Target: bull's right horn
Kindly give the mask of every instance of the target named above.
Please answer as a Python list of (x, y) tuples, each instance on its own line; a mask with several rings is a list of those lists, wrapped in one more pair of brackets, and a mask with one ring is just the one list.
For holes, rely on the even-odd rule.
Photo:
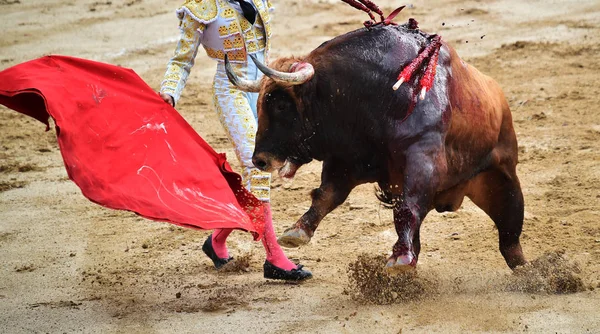
[(226, 73), (229, 80), (232, 84), (238, 88), (243, 91), (250, 92), (260, 92), (260, 80), (251, 80), (243, 79), (237, 76), (230, 62), (229, 62), (227, 54), (225, 54), (224, 62), (225, 62)]
[(293, 85), (298, 85), (302, 84), (306, 82), (312, 78), (315, 72), (313, 66), (309, 63), (305, 62), (299, 63), (294, 66), (295, 68), (292, 73), (285, 72), (281, 72), (270, 68), (258, 60), (254, 55), (250, 54), (251, 59), (256, 65), (259, 70), (272, 79), (277, 81), (289, 83)]

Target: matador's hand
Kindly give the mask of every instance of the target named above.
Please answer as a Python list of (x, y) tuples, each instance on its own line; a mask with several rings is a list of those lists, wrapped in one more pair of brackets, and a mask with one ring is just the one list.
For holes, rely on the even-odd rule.
[(173, 97), (165, 93), (159, 92), (158, 93), (163, 100), (167, 103), (174, 107), (175, 104), (174, 101)]

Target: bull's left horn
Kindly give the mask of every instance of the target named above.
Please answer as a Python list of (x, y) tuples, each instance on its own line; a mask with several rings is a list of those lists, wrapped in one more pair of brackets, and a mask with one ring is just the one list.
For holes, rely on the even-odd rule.
[(277, 81), (289, 83), (293, 85), (298, 85), (302, 84), (306, 82), (312, 78), (314, 74), (314, 70), (313, 66), (309, 63), (301, 63), (296, 66), (297, 70), (290, 73), (286, 72), (281, 72), (270, 68), (258, 60), (254, 55), (250, 55), (252, 61), (256, 64), (257, 68), (267, 76)]
[(229, 80), (232, 84), (238, 88), (243, 91), (250, 92), (260, 92), (260, 80), (250, 80), (239, 78), (236, 74), (228, 59), (227, 53), (225, 55), (224, 61), (225, 63), (226, 73)]

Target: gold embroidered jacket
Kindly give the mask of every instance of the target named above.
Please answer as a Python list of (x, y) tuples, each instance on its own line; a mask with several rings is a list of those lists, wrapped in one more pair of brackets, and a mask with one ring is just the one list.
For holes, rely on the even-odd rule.
[(177, 102), (180, 96), (194, 62), (200, 44), (203, 46), (208, 56), (222, 62), (226, 53), (231, 63), (246, 63), (248, 54), (264, 51), (266, 60), (270, 46), (271, 31), (270, 18), (271, 5), (269, 0), (251, 0), (257, 10), (256, 24), (252, 25), (243, 17), (243, 15), (232, 7), (227, 0), (187, 0), (176, 12), (180, 21), (181, 36), (173, 56), (168, 64), (164, 79), (161, 85), (161, 92), (171, 95)]

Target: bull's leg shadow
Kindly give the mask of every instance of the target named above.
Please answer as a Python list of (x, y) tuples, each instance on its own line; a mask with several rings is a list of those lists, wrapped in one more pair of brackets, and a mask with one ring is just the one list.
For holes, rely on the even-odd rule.
[(279, 237), (278, 242), (282, 247), (294, 248), (306, 244), (310, 241), (320, 223), (323, 218), (346, 200), (351, 191), (356, 185), (347, 169), (337, 168), (331, 163), (324, 162), (320, 187), (315, 189), (311, 192), (312, 202), (311, 206), (307, 212), (292, 226), (284, 231), (284, 233)]
[(507, 264), (512, 269), (526, 263), (519, 240), (522, 230), (524, 214), (524, 201), (519, 181), (514, 167), (498, 168), (486, 171), (476, 176), (470, 183), (467, 196), (493, 220), (499, 232), (499, 249)]

